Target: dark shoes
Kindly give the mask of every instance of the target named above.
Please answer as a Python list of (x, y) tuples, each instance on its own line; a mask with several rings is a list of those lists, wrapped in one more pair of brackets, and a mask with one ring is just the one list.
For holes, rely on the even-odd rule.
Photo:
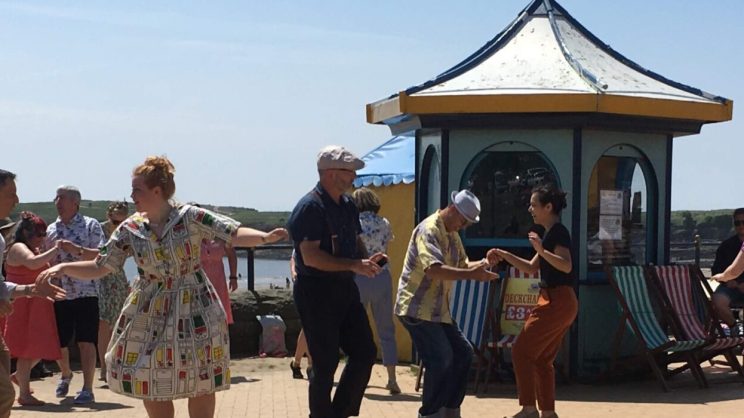
[(292, 371), (292, 377), (295, 379), (304, 379), (304, 377), (301, 370), (301, 367), (295, 365), (293, 359), (290, 363), (290, 367)]

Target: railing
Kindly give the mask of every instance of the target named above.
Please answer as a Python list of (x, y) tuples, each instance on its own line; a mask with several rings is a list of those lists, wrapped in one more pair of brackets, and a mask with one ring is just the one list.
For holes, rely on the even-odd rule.
[(702, 239), (700, 235), (696, 234), (691, 241), (671, 242), (670, 245), (670, 250), (684, 251), (687, 250), (692, 251), (692, 260), (697, 267), (706, 267), (710, 265), (715, 257), (716, 250), (721, 242), (718, 240)]
[(247, 287), (249, 291), (255, 291), (255, 253), (259, 251), (280, 250), (293, 249), (292, 244), (273, 244), (271, 245), (252, 247), (235, 247), (236, 252), (241, 251), (246, 251), (247, 275)]

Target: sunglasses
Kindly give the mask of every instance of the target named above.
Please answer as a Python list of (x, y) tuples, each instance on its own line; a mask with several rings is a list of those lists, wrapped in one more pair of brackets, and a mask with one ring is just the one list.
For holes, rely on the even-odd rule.
[(735, 220), (733, 223), (736, 227), (744, 225), (744, 220)]

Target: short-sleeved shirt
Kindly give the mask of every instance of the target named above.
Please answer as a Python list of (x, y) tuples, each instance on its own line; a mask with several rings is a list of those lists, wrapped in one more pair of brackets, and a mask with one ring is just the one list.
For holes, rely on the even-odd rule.
[[(716, 252), (716, 256), (711, 270), (712, 274), (718, 274), (724, 272), (729, 265), (731, 265), (740, 252), (744, 249), (742, 241), (739, 239), (738, 235), (734, 235), (721, 243)], [(744, 273), (743, 273), (735, 279), (738, 284), (744, 282)]]
[[(47, 238), (48, 242), (53, 243), (54, 241), (64, 239), (86, 248), (96, 249), (102, 246), (105, 242), (104, 234), (100, 224), (97, 220), (77, 213), (68, 224), (63, 223), (59, 218), (47, 227)], [(62, 276), (60, 280), (61, 287), (66, 291), (66, 300), (72, 300), (87, 297), (97, 297), (98, 293), (95, 281), (85, 280), (80, 280), (67, 276)], [(67, 262), (79, 261), (78, 256), (66, 252), (60, 249), (52, 262), (52, 265)]]
[(447, 232), (439, 211), (425, 219), (415, 228), (410, 239), (399, 284), (394, 311), (396, 315), (412, 317), (433, 322), (452, 323), (452, 319), (449, 305), (449, 296), (452, 282), (434, 279), (426, 275), (426, 270), (436, 264), (465, 269), (468, 265), (468, 259), (458, 232)]
[(388, 220), (370, 211), (360, 212), (359, 216), (361, 227), (361, 238), (366, 248), (368, 254), (371, 255), (380, 252), (385, 252), (388, 244), (393, 238), (392, 230)]
[[(572, 272), (566, 273), (557, 269), (540, 256), (539, 261), (541, 280), (541, 285), (549, 287), (554, 287), (564, 285), (573, 286), (573, 277)], [(571, 250), (571, 240), (570, 235), (566, 227), (560, 223), (556, 223), (548, 230), (543, 239), (542, 244), (544, 249), (553, 253), (556, 247), (561, 246)]]
[(298, 277), (319, 277), (353, 278), (354, 274), (350, 271), (340, 272), (327, 272), (305, 265), (300, 246), (303, 241), (320, 241), (319, 248), (324, 251), (334, 256), (342, 258), (357, 259), (361, 258), (362, 254), (357, 247), (357, 237), (361, 231), (358, 210), (349, 195), (341, 195), (339, 203), (335, 202), (319, 183), (315, 188), (298, 202), (288, 220), (288, 229), (294, 244), (295, 256), (295, 267)]

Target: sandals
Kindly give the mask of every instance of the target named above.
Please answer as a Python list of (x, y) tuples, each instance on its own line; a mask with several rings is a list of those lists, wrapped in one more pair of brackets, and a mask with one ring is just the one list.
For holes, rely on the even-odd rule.
[(26, 397), (21, 397), (17, 398), (17, 402), (22, 406), (42, 406), (46, 404), (46, 402), (40, 400), (34, 397), (34, 396), (30, 394)]

